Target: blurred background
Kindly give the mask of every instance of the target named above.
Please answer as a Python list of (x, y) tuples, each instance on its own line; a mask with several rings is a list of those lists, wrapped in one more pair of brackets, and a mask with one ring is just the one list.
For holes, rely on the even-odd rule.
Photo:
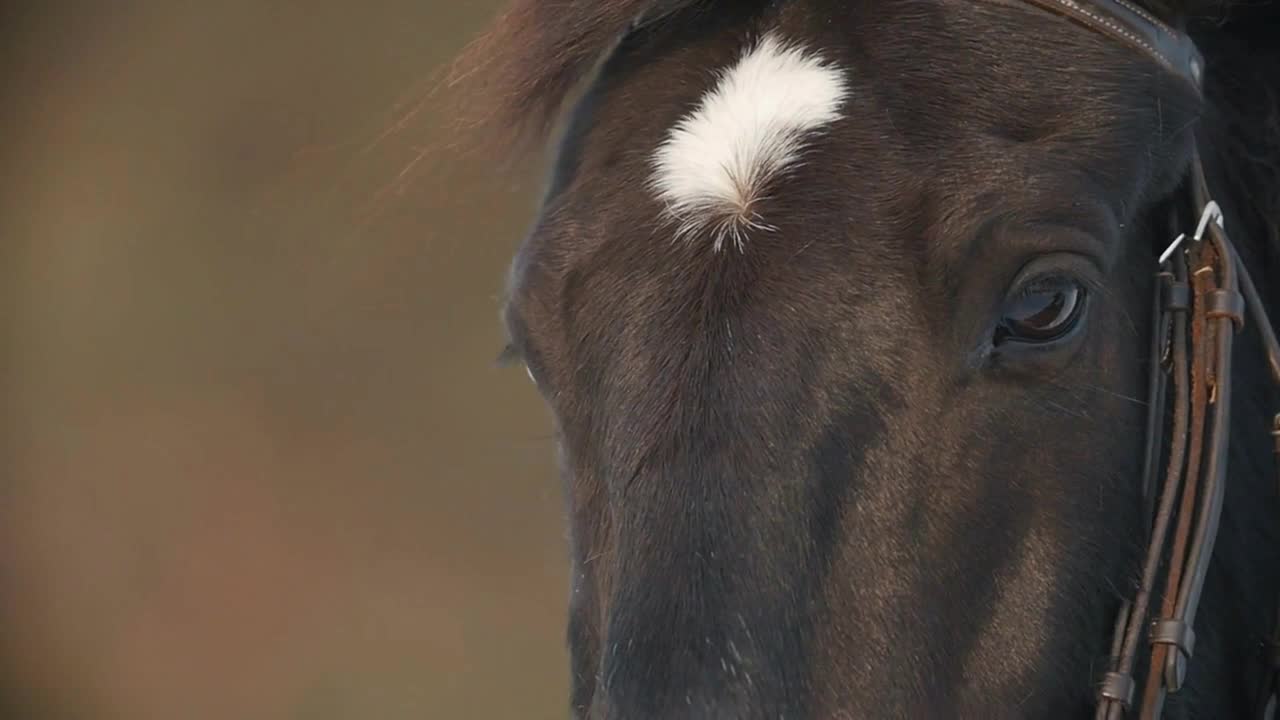
[(532, 216), (541, 177), (535, 172), (498, 174), (457, 154), (421, 152), (444, 143), (438, 109), (425, 95), (435, 72), (491, 19), (499, 3), (433, 0), (154, 2), (7, 4), (0, 76), (0, 319), (0, 717), (36, 719), (564, 718), (567, 676), (562, 637), (568, 584), (563, 515), (548, 416), (521, 369), (495, 366), (503, 341), (499, 313), (506, 264)]

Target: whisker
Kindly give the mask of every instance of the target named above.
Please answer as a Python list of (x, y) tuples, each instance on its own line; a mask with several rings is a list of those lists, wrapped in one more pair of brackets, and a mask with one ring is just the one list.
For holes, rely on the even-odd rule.
[(1127, 401), (1140, 406), (1145, 407), (1149, 404), (1147, 401), (1110, 390), (1101, 386), (1089, 384), (1087, 385), (1068, 385), (1052, 381), (1048, 382), (1056, 388), (1066, 391), (1093, 391), (1098, 392)]
[(1077, 389), (1085, 389), (1094, 390), (1132, 403), (1144, 407), (1148, 405), (1148, 401), (1109, 390), (1100, 386), (1092, 385), (1086, 386), (1077, 386)]
[(1130, 333), (1134, 336), (1139, 336), (1139, 331), (1128, 307), (1123, 303), (1119, 302), (1113, 289), (1105, 286), (1095, 284), (1089, 289), (1104, 299), (1110, 307), (1119, 311), (1128, 327)]
[(1093, 420), (1086, 412), (1072, 409), (1055, 402), (1050, 401), (1045, 403), (1048, 406), (1066, 415), (1084, 420)]

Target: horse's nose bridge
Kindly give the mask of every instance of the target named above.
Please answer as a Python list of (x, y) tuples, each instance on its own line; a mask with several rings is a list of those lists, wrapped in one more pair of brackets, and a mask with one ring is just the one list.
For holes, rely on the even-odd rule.
[(613, 579), (604, 611), (591, 718), (676, 717), (758, 717), (753, 708), (795, 706), (807, 685), (803, 677), (809, 658), (806, 639), (812, 636), (809, 598), (816, 597), (810, 580), (817, 576), (803, 550), (804, 538), (785, 539), (782, 526), (791, 522), (762, 517), (770, 510), (750, 502), (723, 504), (735, 482), (748, 488), (766, 480), (718, 476), (714, 479), (681, 477), (684, 487), (671, 491), (674, 481), (649, 481), (669, 489), (670, 493), (653, 492), (660, 499), (649, 514), (636, 501), (629, 508), (615, 553), (608, 559)]
[(840, 543), (841, 494), (859, 450), (833, 433), (826, 449), (805, 442), (793, 458), (774, 466), (741, 468), (734, 464), (701, 462), (680, 475), (640, 478), (619, 503), (619, 530), (614, 551), (605, 559), (611, 578), (599, 635), (597, 668), (589, 717), (761, 717), (758, 707), (804, 707), (808, 699), (828, 566)]
[(812, 353), (801, 332), (780, 330), (766, 354), (736, 334), (732, 357), (710, 341), (635, 347), (636, 366), (682, 370), (660, 377), (634, 371), (606, 388), (612, 402), (595, 417), (606, 432), (593, 435), (600, 451), (590, 467), (605, 492), (578, 492), (573, 501), (583, 508), (606, 497), (611, 530), (580, 540), (580, 569), (590, 577), (602, 578), (600, 604), (589, 616), (598, 629), (590, 644), (590, 671), (587, 717), (761, 717), (755, 707), (805, 707), (811, 689), (809, 673), (821, 643), (818, 631), (830, 568), (845, 542), (845, 512), (863, 478), (868, 450), (884, 444), (886, 409), (901, 405), (895, 385), (865, 362), (851, 360), (844, 349)]

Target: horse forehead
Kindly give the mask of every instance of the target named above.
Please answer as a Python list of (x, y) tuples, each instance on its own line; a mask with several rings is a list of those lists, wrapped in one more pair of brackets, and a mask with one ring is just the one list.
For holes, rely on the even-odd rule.
[[(1033, 170), (1055, 177), (1079, 172), (1084, 164), (1100, 166), (1107, 151), (1126, 145), (1127, 133), (1095, 131), (1130, 116), (1109, 104), (1117, 83), (1092, 84), (1079, 109), (1060, 91), (1085, 81), (1053, 70), (1034, 70), (1052, 81), (1020, 93), (1002, 92), (1003, 87), (1021, 88), (1005, 66), (980, 74), (974, 58), (948, 69), (905, 52), (902, 41), (885, 40), (841, 20), (820, 27), (804, 17), (785, 12), (767, 21), (715, 29), (663, 30), (679, 37), (626, 43), (604, 69), (561, 143), (557, 174), (528, 256), (557, 275), (607, 266), (628, 276), (627, 286), (685, 276), (688, 262), (704, 262), (707, 256), (688, 252), (691, 247), (746, 251), (761, 260), (821, 248), (844, 244), (852, 238), (838, 229), (874, 225), (878, 233), (859, 232), (856, 241), (864, 253), (899, 255), (891, 227), (917, 216), (914, 196), (931, 187), (949, 196), (945, 216), (978, 212), (971, 196), (1002, 191), (1017, 205), (1021, 179)], [(903, 27), (923, 39), (937, 39), (942, 48), (919, 47), (918, 56), (937, 55), (956, 43), (940, 24), (914, 20)], [(877, 81), (890, 67), (901, 69), (911, 82), (887, 86)], [(1106, 162), (1120, 182), (1139, 176)], [(877, 63), (866, 62), (865, 46), (876, 46)], [(1133, 189), (1121, 188), (1107, 195), (1123, 200)]]

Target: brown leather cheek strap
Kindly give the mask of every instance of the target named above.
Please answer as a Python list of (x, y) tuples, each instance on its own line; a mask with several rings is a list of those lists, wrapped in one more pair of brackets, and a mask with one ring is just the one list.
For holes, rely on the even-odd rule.
[[(1232, 392), (1233, 336), (1245, 325), (1246, 309), (1261, 338), (1273, 380), (1280, 387), (1280, 344), (1259, 295), (1225, 231), (1215, 203), (1210, 203), (1198, 155), (1191, 170), (1194, 197), (1205, 209), (1195, 236), (1178, 248), (1182, 235), (1171, 248), (1159, 274), (1152, 344), (1153, 356), (1162, 358), (1149, 387), (1148, 447), (1143, 487), (1160, 495), (1149, 524), (1148, 549), (1139, 590), (1132, 604), (1124, 604), (1117, 622), (1110, 669), (1099, 688), (1098, 719), (1121, 720), (1135, 704), (1141, 719), (1159, 719), (1167, 696), (1182, 689), (1195, 648), (1194, 622), (1221, 519), (1226, 478)], [(1280, 621), (1277, 617), (1276, 636), (1259, 680), (1254, 718), (1269, 718), (1280, 692)], [(1158, 464), (1168, 384), (1174, 388), (1168, 465), (1158, 489), (1154, 479)], [(1145, 625), (1151, 653), (1144, 690), (1137, 699), (1134, 669)], [(1147, 627), (1147, 616), (1156, 584), (1163, 574), (1163, 596), (1157, 616)], [(1280, 480), (1280, 417), (1272, 419), (1278, 475)]]
[[(1152, 394), (1148, 410), (1148, 447), (1157, 446), (1163, 431), (1163, 408), (1167, 385), (1171, 379), (1174, 391), (1170, 448), (1163, 483), (1159, 489), (1159, 502), (1149, 526), (1148, 551), (1138, 592), (1132, 604), (1126, 603), (1119, 615), (1114, 633), (1111, 668), (1103, 680), (1096, 717), (1100, 720), (1121, 720), (1132, 703), (1136, 685), (1133, 674), (1152, 595), (1174, 513), (1174, 506), (1181, 486), (1189, 436), (1190, 408), (1190, 379), (1187, 336), (1191, 299), (1185, 255), (1179, 253), (1170, 260), (1158, 276), (1155, 304), (1157, 309), (1152, 341)], [(1157, 490), (1153, 479), (1158, 473), (1160, 457), (1158, 451), (1148, 453), (1144, 470), (1144, 486), (1154, 499)]]
[[(1204, 446), (1204, 429), (1209, 395), (1207, 365), (1205, 292), (1212, 280), (1206, 277), (1213, 268), (1201, 267), (1191, 275), (1194, 294), (1191, 333), (1192, 356), (1190, 377), (1191, 389), (1191, 420), (1189, 430), (1190, 449), (1187, 464), (1187, 475), (1178, 511), (1178, 523), (1174, 533), (1165, 593), (1159, 617), (1169, 618), (1175, 614), (1177, 589), (1181, 583), (1192, 517), (1195, 510), (1196, 494)], [(1149, 678), (1163, 675), (1167, 649), (1171, 644), (1188, 657), (1193, 652), (1195, 636), (1191, 627), (1171, 620), (1153, 622), (1150, 637), (1153, 649)], [(1143, 705), (1150, 706), (1159, 701), (1152, 692), (1166, 685), (1181, 687), (1182, 677), (1165, 677), (1163, 683), (1148, 683)]]
[(1232, 337), (1243, 324), (1244, 300), (1236, 288), (1236, 261), (1223, 233), (1213, 231), (1209, 240), (1191, 248), (1195, 269), (1191, 275), (1194, 286), (1191, 450), (1173, 546), (1169, 556), (1164, 600), (1159, 618), (1151, 624), (1150, 639), (1153, 647), (1149, 678), (1161, 681), (1149, 681), (1143, 703), (1144, 716), (1157, 717), (1166, 692), (1177, 692), (1183, 686), (1195, 643), (1194, 619), (1215, 541), (1223, 503), (1230, 418)]

